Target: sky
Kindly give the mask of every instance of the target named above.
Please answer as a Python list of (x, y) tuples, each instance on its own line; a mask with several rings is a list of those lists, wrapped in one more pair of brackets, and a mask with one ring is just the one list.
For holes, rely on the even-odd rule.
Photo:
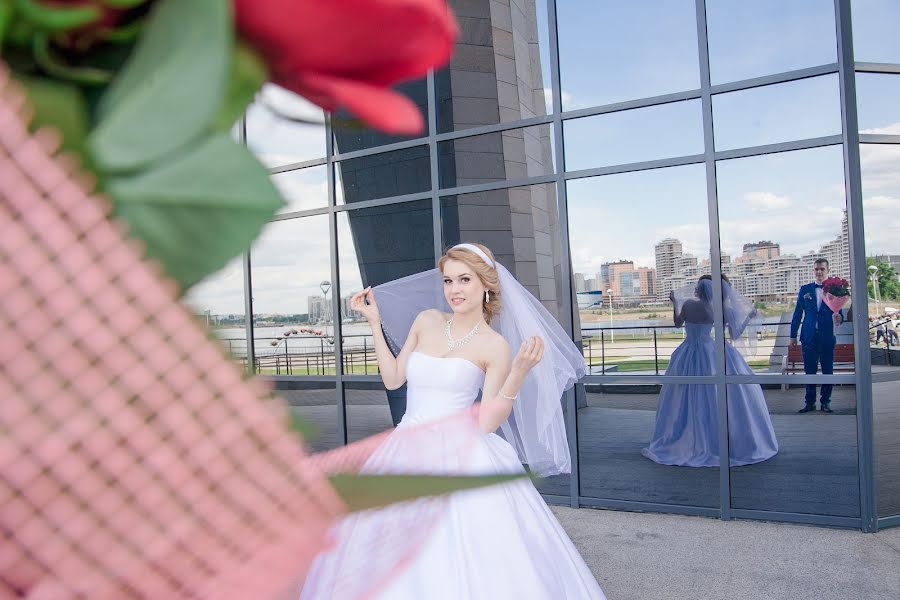
[[(647, 0), (631, 3), (608, 0), (557, 0), (563, 107), (568, 110), (700, 87), (693, 0)], [(687, 166), (569, 181), (568, 190), (572, 260), (576, 272), (595, 273), (603, 262), (628, 258), (640, 266), (654, 266), (653, 247), (663, 236), (681, 239), (687, 252), (708, 257), (709, 239), (704, 165)], [(782, 252), (800, 254), (816, 249), (839, 235), (844, 198), (841, 149), (837, 146), (718, 162), (717, 171), (722, 252), (737, 256), (743, 243), (768, 239), (782, 244)], [(711, 76), (715, 84), (837, 61), (832, 0), (757, 0), (750, 2), (707, 0)], [(715, 145), (719, 150), (840, 133), (839, 89), (836, 74), (713, 97)], [(574, 170), (703, 153), (700, 101), (689, 101), (568, 121), (564, 127), (566, 169)], [(330, 279), (327, 217), (319, 216), (270, 224), (252, 249), (256, 312), (306, 312), (307, 297), (319, 293), (319, 282)], [(324, 127), (284, 122), (271, 112), (264, 103), (306, 120), (322, 120), (322, 110), (270, 84), (248, 114), (249, 147), (269, 166), (325, 157)], [(864, 145), (862, 154), (867, 252), (900, 254), (900, 146)], [(900, 62), (900, 3), (893, 0), (853, 0), (855, 52), (858, 61)], [(900, 75), (858, 74), (859, 123), (862, 133), (900, 133)], [(188, 293), (189, 303), (216, 313), (243, 313), (241, 261), (235, 261)], [(272, 179), (290, 202), (285, 210), (304, 210), (328, 205), (325, 166), (275, 175)], [(339, 219), (340, 264), (346, 290), (361, 286), (346, 218)], [(546, 2), (538, 0), (539, 34), (546, 95), (550, 86)]]

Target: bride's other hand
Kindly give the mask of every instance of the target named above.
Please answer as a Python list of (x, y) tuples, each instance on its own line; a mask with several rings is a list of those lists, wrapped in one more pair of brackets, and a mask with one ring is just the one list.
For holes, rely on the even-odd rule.
[(511, 371), (523, 374), (527, 374), (533, 367), (539, 363), (543, 355), (544, 345), (542, 338), (538, 336), (532, 336), (521, 345), (513, 361)]
[(351, 299), (351, 308), (361, 314), (370, 322), (380, 322), (380, 314), (370, 285), (369, 287), (353, 295)]

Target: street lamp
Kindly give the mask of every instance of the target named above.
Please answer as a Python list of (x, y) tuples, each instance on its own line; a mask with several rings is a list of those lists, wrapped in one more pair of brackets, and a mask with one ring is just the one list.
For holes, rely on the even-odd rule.
[(325, 334), (327, 338), (328, 332), (328, 324), (330, 308), (327, 297), (328, 293), (331, 289), (331, 285), (330, 281), (325, 280), (320, 283), (320, 289), (323, 293), (325, 306), (324, 314), (325, 326)]
[(878, 267), (875, 265), (869, 265), (870, 277), (873, 283), (873, 291), (876, 309), (875, 314), (876, 318), (878, 318), (880, 310), (879, 309), (879, 288), (877, 276)]
[(611, 289), (607, 289), (608, 300), (609, 304), (610, 320), (610, 330), (611, 342), (614, 342), (613, 320), (612, 292), (614, 291)]

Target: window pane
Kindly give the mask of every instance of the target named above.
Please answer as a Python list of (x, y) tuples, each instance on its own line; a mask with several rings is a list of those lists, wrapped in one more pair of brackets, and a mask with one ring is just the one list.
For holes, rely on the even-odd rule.
[(272, 375), (326, 375), (335, 373), (331, 300), (331, 272), (329, 254), (328, 215), (315, 216), (274, 222), (267, 225), (250, 250), (254, 320), (254, 346), (257, 359), (257, 373)]
[(429, 150), (428, 146), (418, 146), (410, 148), (336, 162), (334, 167), (336, 200), (338, 204), (346, 204), (413, 193), (430, 191), (431, 185)]
[(408, 275), (435, 268), (431, 200), (424, 200), (341, 212), (337, 214), (342, 330), (345, 373), (360, 374), (378, 374), (378, 366), (374, 355), (370, 325), (350, 308), (350, 297), (366, 287), (375, 286)]
[[(791, 325), (798, 299), (802, 301), (800, 317), (803, 321), (795, 333), (801, 343), (810, 343), (820, 326), (832, 328), (836, 345), (829, 351), (836, 371), (852, 370), (853, 334), (852, 323), (846, 321), (835, 328), (827, 315), (819, 315), (823, 305), (814, 286), (814, 260), (828, 260), (828, 275), (850, 279), (849, 234), (844, 190), (842, 146), (830, 147), (752, 157), (717, 162), (717, 171), (722, 269), (734, 290), (756, 305), (757, 316), (734, 344), (754, 372), (778, 374), (803, 371), (803, 357), (800, 348), (790, 349)], [(846, 307), (842, 313), (847, 320), (851, 317)]]
[(554, 174), (551, 125), (543, 125), (520, 129), (516, 129), (441, 142), (438, 145), (440, 181), (441, 189), (496, 181), (513, 180), (545, 175)]
[(338, 409), (335, 383), (303, 380), (292, 380), (287, 382), (283, 381), (276, 382), (276, 390), (288, 405), (288, 410), (313, 428), (310, 434), (304, 433), (303, 440), (314, 453), (336, 448), (344, 444), (338, 428)]
[(900, 108), (897, 103), (900, 98), (900, 75), (890, 74), (856, 73), (859, 128), (861, 133), (874, 134), (887, 134), (900, 135)]
[(716, 150), (724, 150), (841, 134), (840, 99), (837, 74), (728, 93), (713, 96), (713, 114)]
[(729, 0), (707, 0), (706, 4), (711, 80), (715, 84), (751, 78), (830, 63), (837, 62), (833, 0), (755, 0), (751, 2), (736, 2)]
[[(446, 247), (465, 242), (481, 243), (490, 248), (497, 260), (505, 266), (527, 290), (540, 300), (544, 307), (568, 329), (563, 315), (562, 276), (568, 269), (563, 267), (559, 220), (554, 184), (542, 184), (507, 189), (447, 196), (441, 199), (442, 238)], [(547, 477), (538, 484), (538, 489), (543, 493), (567, 497), (570, 492), (570, 475)]]
[(328, 205), (327, 174), (326, 165), (273, 174), (271, 178), (273, 183), (282, 195), (286, 204), (279, 212), (285, 213), (325, 207)]
[(450, 0), (450, 4), (460, 25), (460, 33), (450, 65), (435, 73), (438, 133), (442, 133), (547, 114), (551, 110), (552, 100), (551, 93), (546, 0), (536, 0), (532, 2), (499, 2), (488, 0)]
[(211, 329), (231, 358), (246, 366), (247, 352), (247, 339), (245, 325), (245, 309), (243, 279), (243, 256), (238, 256), (230, 261), (223, 269), (209, 276), (189, 289), (185, 297), (186, 303)]
[(616, 0), (567, 0), (557, 3), (560, 65), (563, 110), (571, 110), (675, 92), (698, 89), (700, 85), (695, 1), (691, 0), (647, 0), (640, 2), (623, 2)]
[[(354, 123), (341, 124), (341, 120), (354, 119), (353, 115), (340, 111), (335, 115), (334, 140), (334, 154), (339, 154), (363, 150), (389, 144), (421, 137), (427, 133), (427, 125), (422, 133), (409, 136), (391, 135)], [(423, 117), (423, 123), (427, 123), (427, 82), (425, 78), (394, 85), (394, 90), (410, 99), (418, 108)]]
[[(887, 343), (897, 346), (894, 335), (889, 330), (900, 332), (895, 326), (900, 325), (900, 281), (897, 276), (900, 271), (900, 145), (862, 144), (861, 149), (864, 225), (868, 274), (869, 315), (876, 319), (872, 324), (872, 336), (879, 338), (872, 359), (879, 364), (878, 370), (900, 367), (900, 361), (887, 361)], [(883, 330), (879, 336), (877, 329)]]
[(552, 183), (448, 196), (441, 199), (443, 240), (447, 246), (465, 242), (481, 243), (489, 247), (500, 262), (558, 319), (562, 313), (560, 274), (562, 270), (561, 245), (555, 187)]
[[(303, 161), (324, 158), (326, 154), (326, 136), (323, 111), (299, 96), (272, 84), (265, 84), (254, 102), (248, 107), (246, 115), (247, 145), (263, 164), (272, 167)], [(315, 124), (301, 121), (311, 121)]]
[[(900, 434), (900, 384), (897, 380), (889, 382), (873, 383), (873, 412), (875, 455), (875, 477), (876, 481), (877, 513), (879, 517), (900, 515)], [(900, 364), (896, 356), (894, 365)], [(900, 354), (895, 350), (895, 354)]]
[[(399, 390), (387, 390), (381, 382), (357, 382), (349, 381), (344, 383), (344, 392), (346, 404), (348, 439), (350, 443), (382, 432), (392, 428), (402, 417), (405, 407), (405, 385)], [(392, 417), (392, 409), (396, 414), (396, 422)]]
[[(578, 418), (581, 488), (582, 496), (665, 504), (719, 508), (719, 470), (716, 466), (692, 468), (663, 464), (664, 436), (656, 434), (658, 422), (666, 423), (673, 410), (679, 410), (679, 400), (690, 396), (693, 406), (705, 408), (709, 417), (715, 417), (715, 386), (704, 384), (684, 385), (660, 384), (619, 385), (613, 386), (587, 384), (584, 400), (579, 403)], [(715, 441), (716, 431), (711, 428), (703, 431), (697, 430), (698, 443), (704, 440), (707, 447)]]
[[(867, 264), (867, 288), (870, 337), (869, 341), (873, 375), (900, 372), (900, 258), (900, 145), (862, 144), (861, 149), (864, 224)], [(873, 382), (873, 416), (875, 447), (875, 473), (877, 493), (877, 515), (881, 517), (900, 514), (900, 408), (900, 381)]]
[(862, 62), (875, 62), (900, 63), (900, 5), (894, 0), (852, 0), (852, 15), (854, 50), (855, 60)]
[(566, 157), (565, 165), (568, 171), (675, 157), (703, 153), (704, 149), (701, 104), (699, 100), (693, 100), (564, 121)]
[[(590, 374), (666, 374), (675, 350), (686, 340), (687, 331), (674, 325), (670, 292), (695, 283), (700, 275), (710, 272), (707, 204), (704, 165), (692, 165), (573, 180), (567, 183), (570, 242), (584, 351)], [(713, 360), (689, 372), (673, 367), (677, 375), (712, 375)], [(712, 335), (711, 327), (696, 332), (699, 341)]]
[[(850, 385), (833, 386), (831, 414), (819, 412), (798, 414), (797, 409), (803, 406), (804, 386), (792, 385), (785, 390), (779, 385), (744, 384), (727, 386), (731, 460), (731, 503), (733, 508), (792, 513), (856, 517), (860, 515), (855, 387)], [(772, 453), (772, 442), (777, 442), (777, 456), (764, 460)]]

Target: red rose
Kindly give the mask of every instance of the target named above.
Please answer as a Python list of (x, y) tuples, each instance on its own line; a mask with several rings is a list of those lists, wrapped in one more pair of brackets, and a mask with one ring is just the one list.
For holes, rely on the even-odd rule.
[(407, 98), (388, 88), (395, 83), (424, 76), (428, 70), (445, 64), (452, 54), (457, 28), (455, 20), (444, 0), (234, 0), (237, 26), (241, 36), (259, 51), (268, 65), (272, 81), (299, 94), (329, 111), (342, 107), (369, 124), (387, 133), (400, 134), (419, 133), (423, 128), (423, 119), (417, 107)]

